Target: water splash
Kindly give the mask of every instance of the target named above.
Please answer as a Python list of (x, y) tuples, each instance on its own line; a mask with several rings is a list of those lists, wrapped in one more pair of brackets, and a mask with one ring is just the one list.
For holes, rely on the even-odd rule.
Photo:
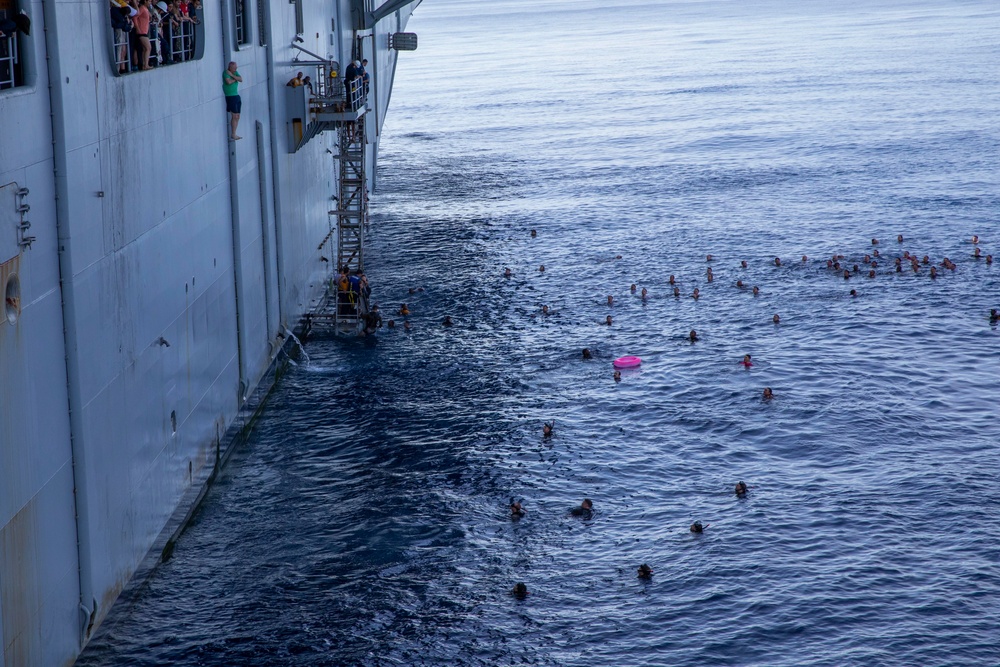
[[(311, 360), (302, 343), (292, 331), (286, 328), (284, 330), (287, 336), (295, 343), (304, 362), (304, 366), (308, 368), (311, 364)], [(294, 362), (294, 360), (290, 360)]]

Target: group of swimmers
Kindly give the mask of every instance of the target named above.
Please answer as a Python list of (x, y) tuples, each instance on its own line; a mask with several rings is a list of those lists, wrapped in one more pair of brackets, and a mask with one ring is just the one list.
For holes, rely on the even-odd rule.
[[(908, 263), (913, 273), (919, 273), (922, 266), (929, 266), (929, 277), (936, 280), (938, 273), (937, 267), (931, 264), (929, 255), (918, 256), (905, 250), (901, 256), (895, 258), (895, 273), (901, 273), (904, 260)], [(858, 263), (847, 269), (841, 265), (845, 255), (834, 254), (826, 263), (828, 269), (848, 280), (862, 271)], [(868, 279), (875, 278), (881, 254), (877, 246), (871, 254), (865, 254), (861, 262), (869, 268)], [(586, 497), (579, 506), (569, 511), (571, 515), (587, 519), (593, 516), (593, 501)], [(526, 512), (521, 503), (512, 498), (510, 506), (511, 519), (517, 521), (525, 516)], [(985, 258), (986, 265), (992, 265), (993, 258), (991, 254), (983, 256), (979, 246), (979, 237), (975, 234), (972, 238), (975, 259)], [(519, 599), (525, 599), (530, 593), (524, 582), (517, 582), (509, 593)], [(637, 567), (637, 578), (651, 580), (654, 570), (645, 562)], [(737, 498), (745, 498), (750, 488), (741, 480), (734, 487)], [(695, 520), (688, 529), (692, 534), (701, 534), (710, 524), (705, 525)], [(542, 428), (543, 438), (551, 438), (554, 432), (554, 422), (545, 422)], [(939, 265), (946, 270), (955, 271), (958, 265), (945, 256)], [(670, 275), (668, 279), (675, 297), (681, 296), (675, 275)], [(990, 324), (1000, 324), (1000, 309), (990, 309)], [(739, 364), (748, 369), (753, 366), (752, 356), (746, 353)], [(764, 387), (761, 398), (767, 402), (774, 397), (772, 388)], [(699, 341), (698, 333), (692, 329), (687, 338), (692, 344)], [(582, 357), (587, 360), (594, 358), (590, 348), (583, 348)], [(712, 283), (715, 277), (712, 268), (708, 267), (706, 274), (707, 282)], [(771, 321), (777, 326), (781, 321), (780, 314), (775, 313)], [(648, 298), (648, 291), (644, 286), (640, 292), (643, 302)], [(616, 382), (621, 382), (621, 372), (615, 369), (613, 377)], [(775, 267), (782, 267), (781, 257), (774, 257), (773, 262)], [(607, 295), (607, 306), (614, 306), (614, 295)], [(700, 289), (694, 288), (691, 298), (700, 299)], [(607, 315), (604, 323), (610, 327), (613, 323), (612, 315)], [(503, 276), (509, 279), (512, 275), (511, 268), (505, 268)], [(549, 306), (542, 305), (542, 315), (549, 315)], [(752, 295), (759, 295), (759, 286), (752, 286)], [(872, 247), (880, 245), (878, 238), (871, 238)], [(741, 289), (745, 287), (742, 280), (736, 280), (736, 287)], [(637, 293), (637, 284), (631, 284), (630, 293)], [(901, 244), (905, 241), (903, 235), (897, 235), (897, 243)], [(740, 264), (743, 269), (748, 269), (748, 261), (742, 260)], [(808, 256), (804, 255), (800, 258), (803, 264), (808, 263)], [(857, 291), (852, 289), (849, 296), (858, 297)], [(713, 262), (713, 256), (706, 255), (706, 262)], [(530, 236), (537, 237), (537, 231), (533, 229)], [(538, 272), (545, 272), (545, 266), (541, 265)]]
[[(580, 505), (569, 510), (570, 515), (586, 520), (592, 519), (594, 512), (594, 504), (590, 498), (584, 498)], [(527, 515), (521, 503), (512, 498), (510, 505), (510, 515), (512, 521), (518, 521)], [(510, 594), (519, 599), (524, 599), (531, 593), (524, 582), (518, 582), (510, 589)], [(741, 479), (735, 484), (734, 493), (738, 499), (745, 499), (749, 492), (750, 487)], [(637, 577), (646, 580), (651, 580), (654, 570), (646, 563), (641, 563), (637, 569)], [(701, 534), (712, 524), (705, 524), (696, 520), (689, 527), (689, 532), (693, 534)], [(543, 435), (549, 438), (552, 434), (552, 426), (549, 422), (543, 425)]]

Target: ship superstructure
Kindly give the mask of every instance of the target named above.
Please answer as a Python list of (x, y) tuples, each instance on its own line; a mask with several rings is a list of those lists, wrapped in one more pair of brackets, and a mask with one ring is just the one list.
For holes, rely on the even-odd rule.
[[(360, 237), (337, 244), (346, 229), (363, 225), (371, 174), (399, 51), (416, 47), (404, 26), (419, 0), (226, 0), (216, 3), (162, 1), (163, 10), (142, 2), (0, 0), (0, 20), (24, 13), (31, 29), (0, 36), (0, 290), (4, 291), (0, 336), (0, 666), (72, 664), (129, 581), (161, 550), (169, 551), (172, 537), (225, 455), (226, 447), (262, 400), (290, 330), (320, 299), (337, 263)], [(239, 141), (231, 141), (222, 85), (227, 62), (235, 61), (242, 78)], [(368, 59), (367, 76), (345, 84), (346, 63)], [(153, 18), (147, 30), (149, 70), (141, 31), (144, 8)], [(362, 140), (344, 142), (345, 125)]]

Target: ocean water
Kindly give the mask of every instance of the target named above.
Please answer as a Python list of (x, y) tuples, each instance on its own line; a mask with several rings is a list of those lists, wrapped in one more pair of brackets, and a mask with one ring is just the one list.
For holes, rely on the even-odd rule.
[[(408, 27), (420, 34), (420, 50), (402, 54), (382, 145), (366, 266), (383, 312), (410, 304), (412, 331), (382, 329), (375, 339), (315, 338), (306, 344), (311, 361), (282, 379), (247, 446), (237, 452), (187, 532), (130, 609), (118, 610), (80, 665), (762, 665), (1000, 665), (1000, 456), (1000, 333), (987, 314), (1000, 306), (1000, 265), (973, 258), (975, 233), (983, 254), (1000, 254), (1000, 7), (993, 1), (756, 2), (425, 0)], [(905, 252), (958, 264), (932, 280), (928, 265), (895, 273), (892, 261)], [(642, 367), (612, 378), (612, 360), (627, 353), (643, 357)], [(847, 280), (825, 264), (836, 253), (864, 269)], [(568, 513), (586, 496), (596, 505), (589, 520)], [(875, 278), (868, 278), (863, 256), (879, 249)], [(528, 513), (513, 523), (506, 507), (516, 497)], [(522, 601), (507, 594), (521, 580), (532, 593)], [(745, 500), (732, 493), (738, 479), (752, 486)], [(635, 577), (640, 562), (654, 568), (652, 581)], [(701, 536), (688, 531), (695, 519), (709, 526)], [(552, 419), (555, 436), (542, 438), (541, 424)], [(682, 296), (675, 299), (666, 280), (673, 273)]]

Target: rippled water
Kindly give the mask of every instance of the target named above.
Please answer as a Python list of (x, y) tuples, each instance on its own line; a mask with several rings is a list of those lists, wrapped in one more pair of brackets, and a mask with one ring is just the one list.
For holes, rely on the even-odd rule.
[[(383, 143), (367, 267), (384, 310), (410, 303), (412, 331), (383, 329), (376, 340), (314, 340), (307, 345), (312, 364), (282, 379), (249, 444), (237, 454), (188, 531), (132, 609), (119, 612), (81, 664), (314, 665), (1000, 665), (1000, 512), (997, 501), (1000, 334), (987, 315), (1000, 305), (1000, 266), (971, 258), (975, 233), (985, 254), (1000, 251), (1000, 82), (1000, 9), (992, 2), (759, 2), (425, 1), (410, 25), (422, 38), (419, 52), (403, 54)], [(824, 264), (836, 252), (850, 268), (872, 250), (871, 237), (881, 238), (878, 276), (844, 278)], [(894, 273), (891, 261), (903, 251), (957, 261), (956, 271)], [(614, 382), (610, 361), (623, 354), (640, 354), (643, 365)], [(582, 521), (567, 512), (585, 496), (595, 501), (594, 518)], [(512, 497), (523, 500), (528, 515), (511, 523), (506, 507)], [(517, 580), (533, 592), (524, 602), (506, 595)], [(753, 487), (744, 501), (731, 493), (740, 478)], [(634, 576), (643, 561), (656, 570), (649, 583)], [(555, 437), (540, 437), (544, 420), (555, 420)], [(646, 301), (628, 292), (631, 282), (650, 291)], [(710, 525), (701, 536), (687, 531), (694, 519)], [(677, 275), (681, 298), (670, 295), (668, 275)], [(748, 371), (737, 363), (746, 352), (756, 361)]]

